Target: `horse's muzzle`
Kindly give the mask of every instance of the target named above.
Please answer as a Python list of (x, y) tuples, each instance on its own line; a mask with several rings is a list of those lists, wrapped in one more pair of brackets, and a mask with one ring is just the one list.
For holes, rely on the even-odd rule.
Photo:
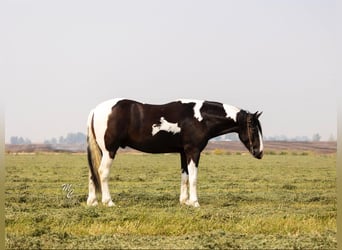
[(256, 158), (258, 159), (262, 159), (263, 155), (263, 151), (255, 150), (253, 150), (255, 149), (251, 146), (249, 150), (252, 155)]
[(257, 153), (256, 154), (255, 152), (254, 157), (258, 159), (262, 159), (263, 155), (263, 151)]

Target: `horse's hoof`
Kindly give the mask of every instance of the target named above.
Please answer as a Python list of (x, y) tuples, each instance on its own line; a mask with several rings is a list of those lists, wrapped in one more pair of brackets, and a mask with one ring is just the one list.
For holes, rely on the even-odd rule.
[(109, 201), (107, 204), (108, 207), (114, 207), (115, 205), (113, 201)]
[(185, 199), (181, 199), (179, 200), (181, 205), (186, 205), (188, 203), (188, 199), (187, 198)]
[(197, 201), (192, 201), (188, 200), (180, 204), (185, 204), (185, 205), (197, 208), (201, 207), (200, 206), (199, 202), (196, 200)]
[(89, 200), (88, 198), (87, 205), (90, 206), (97, 206), (98, 204), (97, 200)]
[(198, 201), (197, 201), (193, 203), (193, 207), (198, 208), (200, 207), (200, 205)]
[(111, 200), (107, 201), (102, 201), (103, 205), (110, 207), (111, 207), (115, 206), (114, 202)]
[(201, 207), (200, 206), (199, 202), (197, 201), (192, 201), (194, 202), (190, 202), (190, 206), (197, 208)]

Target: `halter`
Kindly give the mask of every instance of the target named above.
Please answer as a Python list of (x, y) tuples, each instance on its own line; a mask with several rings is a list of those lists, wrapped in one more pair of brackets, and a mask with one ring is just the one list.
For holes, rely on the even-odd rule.
[(250, 118), (249, 120), (247, 116), (246, 122), (247, 120), (246, 124), (247, 128), (247, 132), (249, 143), (250, 151), (252, 152), (254, 151), (252, 143), (251, 133), (249, 123), (250, 125)]

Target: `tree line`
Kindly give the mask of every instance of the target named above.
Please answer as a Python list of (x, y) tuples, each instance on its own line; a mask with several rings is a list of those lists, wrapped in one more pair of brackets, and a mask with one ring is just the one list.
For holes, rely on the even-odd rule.
[[(318, 133), (314, 133), (311, 138), (307, 136), (303, 136), (289, 137), (285, 135), (268, 136), (264, 136), (263, 139), (266, 141), (287, 141), (306, 142), (311, 141), (316, 142), (321, 141), (322, 136)], [(230, 133), (232, 134), (228, 134), (217, 137), (212, 140), (216, 141), (239, 141), (239, 138), (237, 133)], [(332, 134), (329, 139), (329, 141), (335, 141), (335, 139)]]
[[(79, 132), (75, 133), (68, 133), (65, 137), (61, 136), (59, 138), (53, 137), (54, 138), (44, 140), (44, 144), (50, 144), (54, 145), (59, 144), (86, 144), (86, 140), (87, 136), (83, 133)], [(10, 137), (10, 144), (15, 145), (23, 145), (32, 144), (32, 142), (30, 139), (21, 137), (19, 136), (14, 136)]]
[(12, 136), (10, 139), (10, 144), (17, 145), (32, 144), (31, 140), (30, 139), (16, 136)]
[[(61, 136), (58, 138), (54, 137), (50, 139), (45, 140), (43, 144), (50, 144), (54, 145), (61, 144), (86, 144), (87, 137), (84, 133), (78, 132), (76, 133), (68, 133), (66, 137)], [(264, 139), (265, 141), (269, 140), (270, 141), (321, 141), (321, 136), (316, 132), (311, 138), (304, 136), (300, 136), (289, 138), (285, 135), (279, 136), (265, 136)], [(32, 144), (31, 139), (15, 136), (10, 137), (10, 144), (17, 145)], [(228, 134), (212, 139), (215, 141), (238, 141), (239, 139), (237, 133)], [(335, 139), (332, 135), (329, 141), (335, 141)]]
[(87, 136), (83, 133), (79, 132), (77, 133), (68, 133), (66, 137), (60, 136), (58, 139), (56, 138), (55, 137), (44, 141), (44, 144), (54, 144), (52, 145), (59, 144), (85, 144)]

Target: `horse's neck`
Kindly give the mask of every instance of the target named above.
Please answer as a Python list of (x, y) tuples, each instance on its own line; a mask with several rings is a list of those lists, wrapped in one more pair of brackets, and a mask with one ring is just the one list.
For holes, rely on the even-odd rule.
[(233, 120), (229, 118), (221, 116), (217, 116), (208, 114), (205, 117), (205, 123), (206, 123), (210, 138), (216, 137), (225, 134), (233, 132), (238, 132), (238, 124)]

